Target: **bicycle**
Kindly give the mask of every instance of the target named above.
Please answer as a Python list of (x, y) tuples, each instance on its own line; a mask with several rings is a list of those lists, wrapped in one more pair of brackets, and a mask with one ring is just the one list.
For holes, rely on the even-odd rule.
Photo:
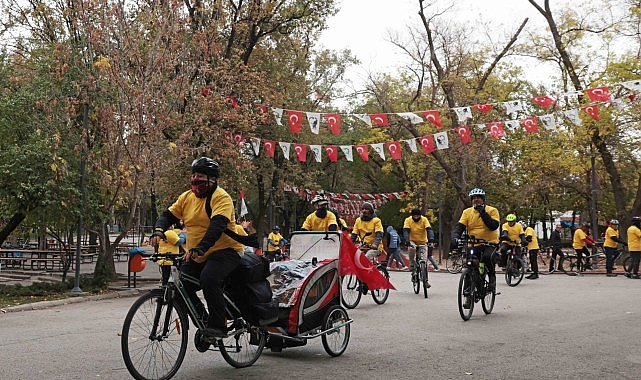
[[(547, 248), (538, 248), (537, 251), (537, 258), (538, 274), (546, 275), (551, 273), (548, 268), (548, 264), (544, 256), (548, 256), (549, 257)], [(521, 258), (524, 265), (525, 272), (532, 272), (529, 256), (529, 251), (523, 249), (521, 254)]]
[(424, 298), (428, 298), (428, 290), (431, 286), (428, 281), (428, 272), (426, 258), (425, 260), (424, 255), (427, 256), (427, 246), (424, 244), (416, 245), (412, 244), (412, 245), (416, 252), (412, 269), (411, 276), (411, 280), (413, 285), (413, 289), (415, 294), (419, 294), (422, 283), (423, 288)]
[[(458, 289), (458, 307), (461, 318), (466, 322), (471, 318), (474, 308), (474, 304), (480, 301), (484, 312), (487, 315), (492, 312), (495, 302), (496, 295), (501, 293), (496, 293), (496, 289), (490, 289), (489, 276), (484, 264), (481, 260), (481, 256), (483, 251), (486, 246), (491, 245), (496, 251), (496, 246), (489, 243), (485, 240), (481, 239), (477, 239), (473, 236), (464, 236), (460, 241), (459, 250), (464, 258), (464, 263), (459, 282)], [(480, 256), (476, 253), (480, 249)]]
[(449, 273), (456, 274), (461, 272), (463, 268), (463, 256), (459, 253), (454, 252), (450, 252), (446, 260), (446, 267)]
[[(582, 274), (587, 268), (591, 269), (597, 269), (601, 266), (605, 266), (606, 257), (602, 242), (596, 242), (596, 253), (583, 257), (580, 263), (576, 254), (565, 255), (560, 262), (563, 272), (570, 276), (576, 276)], [(627, 273), (631, 273), (631, 258), (629, 255), (623, 262), (624, 271)], [(623, 255), (625, 249), (617, 249), (614, 260), (614, 262), (618, 261)], [(590, 260), (590, 267), (587, 267), (586, 261)]]
[[(367, 287), (367, 285), (363, 283), (354, 275), (346, 275), (341, 278), (341, 303), (348, 309), (354, 309), (360, 302), (362, 295), (366, 295), (370, 291)], [(385, 303), (389, 295), (389, 289), (371, 289), (371, 296), (376, 304), (381, 305)], [(387, 260), (379, 261), (375, 258), (372, 258), (371, 261), (378, 271), (388, 280), (391, 278), (387, 269)], [(360, 248), (363, 253), (370, 248), (365, 244), (361, 244)], [(379, 255), (384, 253), (382, 250)]]
[(516, 253), (517, 241), (510, 241), (516, 244), (511, 246), (507, 253), (507, 261), (505, 269), (505, 279), (508, 286), (512, 287), (516, 287), (522, 280), (524, 276), (525, 272), (525, 266), (520, 254)]

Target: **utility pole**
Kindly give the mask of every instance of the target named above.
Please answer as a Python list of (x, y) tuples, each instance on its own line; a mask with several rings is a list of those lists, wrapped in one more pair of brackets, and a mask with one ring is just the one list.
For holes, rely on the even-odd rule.
[(436, 179), (438, 186), (438, 234), (439, 256), (439, 265), (442, 261), (443, 252), (442, 237), (442, 192), (441, 186), (443, 178), (443, 172), (439, 171), (436, 174)]
[(82, 230), (84, 207), (85, 176), (86, 158), (86, 151), (88, 148), (88, 116), (89, 106), (86, 92), (84, 93), (83, 118), (83, 128), (81, 137), (80, 152), (81, 159), (80, 166), (80, 195), (79, 212), (77, 222), (77, 238), (76, 245), (75, 268), (74, 288), (70, 291), (73, 293), (82, 293), (80, 286), (80, 264), (82, 235)]
[[(592, 144), (590, 148), (591, 152), (591, 213), (592, 235), (593, 240), (596, 242), (599, 238), (598, 231), (597, 203), (597, 189), (596, 178), (595, 153)], [(597, 252), (596, 244), (594, 244), (592, 248), (592, 255), (595, 255)], [(593, 269), (596, 269), (597, 264), (597, 260), (592, 260)]]

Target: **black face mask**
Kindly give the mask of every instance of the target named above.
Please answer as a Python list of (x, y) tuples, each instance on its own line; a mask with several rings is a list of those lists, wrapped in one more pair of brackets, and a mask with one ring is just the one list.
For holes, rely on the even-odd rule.
[(325, 218), (327, 215), (327, 209), (323, 207), (324, 208), (318, 208), (315, 212), (316, 216), (319, 218)]

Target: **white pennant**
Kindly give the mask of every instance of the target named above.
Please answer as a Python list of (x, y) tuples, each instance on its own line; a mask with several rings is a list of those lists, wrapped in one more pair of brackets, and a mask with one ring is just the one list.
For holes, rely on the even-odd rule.
[(508, 102), (504, 102), (503, 105), (505, 106), (507, 114), (511, 114), (519, 111), (523, 111), (524, 110), (523, 106), (523, 102), (520, 100), (512, 100)]
[(416, 139), (406, 139), (408, 140), (404, 140), (407, 144), (409, 148), (413, 153), (417, 153), (417, 146)]
[(520, 128), (520, 122), (517, 120), (507, 120), (506, 122), (505, 120), (505, 124), (511, 131), (515, 131), (519, 126)]
[(287, 142), (278, 142), (281, 149), (285, 158), (288, 160), (290, 159), (290, 151), (291, 143)]
[(637, 91), (641, 91), (641, 80), (633, 80), (631, 81), (623, 82), (620, 84), (630, 90)]
[(383, 143), (378, 143), (374, 144), (370, 144), (373, 149), (378, 153), (381, 158), (381, 159), (385, 161), (386, 159), (384, 151)]
[(310, 128), (311, 132), (315, 134), (319, 134), (320, 126), (320, 117), (321, 119), (320, 113), (308, 112), (306, 112), (306, 114)]
[(258, 156), (259, 155), (261, 139), (260, 138), (252, 137), (250, 139), (252, 148), (255, 155), (256, 156)]
[(321, 149), (321, 145), (309, 145), (310, 149), (314, 155), (316, 162), (321, 162), (322, 160)]
[(282, 121), (282, 119), (281, 121), (283, 115), (284, 109), (280, 108), (272, 108), (272, 112), (275, 118), (277, 125), (282, 126), (283, 126)]
[(352, 162), (353, 160), (353, 146), (351, 145), (343, 145), (339, 146), (345, 157), (347, 161)]
[(433, 135), (436, 142), (436, 145), (437, 149), (447, 149), (449, 146), (449, 142), (447, 132), (440, 132)]
[(424, 122), (424, 120), (419, 116), (411, 112), (403, 112), (401, 113), (397, 113), (397, 115), (413, 124), (419, 124)]
[(579, 110), (577, 109), (569, 109), (571, 110), (563, 111), (564, 116), (571, 121), (574, 125), (578, 126), (582, 126), (582, 122), (579, 116)]
[(371, 119), (369, 115), (370, 114), (351, 114), (355, 117), (356, 117), (371, 127), (372, 125)]
[(472, 117), (471, 107), (456, 107), (458, 108), (453, 108), (455, 112), (460, 123), (465, 123), (467, 119)]
[(551, 130), (557, 129), (556, 128), (556, 124), (554, 116), (551, 114), (546, 114), (548, 115), (543, 115), (539, 117), (540, 120), (546, 129)]

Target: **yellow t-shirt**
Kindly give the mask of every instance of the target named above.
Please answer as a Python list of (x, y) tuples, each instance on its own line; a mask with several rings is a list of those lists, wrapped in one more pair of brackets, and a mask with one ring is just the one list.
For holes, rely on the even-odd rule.
[(271, 232), (268, 237), (268, 240), (270, 240), (274, 243), (268, 243), (268, 247), (267, 251), (270, 252), (279, 251), (280, 249), (280, 243), (282, 239), (282, 234), (278, 233)]
[(519, 223), (515, 223), (511, 227), (508, 222), (506, 222), (501, 226), (502, 231), (507, 231), (508, 233), (508, 237), (510, 241), (505, 241), (503, 242), (507, 244), (513, 246), (516, 244), (511, 241), (514, 241), (520, 242), (520, 235), (524, 234), (523, 226)]
[(308, 215), (303, 224), (302, 228), (308, 231), (329, 231), (329, 226), (333, 225), (337, 226), (337, 221), (335, 216), (332, 212), (328, 212), (325, 218), (319, 218), (314, 212)]
[[(383, 233), (383, 227), (380, 218), (374, 217), (368, 221), (363, 221), (359, 216), (355, 222), (353, 227), (352, 234), (359, 236), (363, 243), (371, 245), (374, 241), (376, 237), (376, 232), (380, 232)], [(371, 235), (365, 236), (367, 232), (371, 232)], [(378, 250), (381, 248), (382, 244), (379, 244)]]
[(431, 227), (429, 220), (425, 216), (421, 216), (419, 220), (415, 222), (411, 216), (408, 216), (404, 221), (403, 229), (409, 229), (409, 239), (413, 242), (419, 244), (424, 244), (428, 242), (428, 237), (426, 229)]
[[(210, 216), (208, 216), (205, 205), (207, 198), (197, 198), (192, 191), (188, 190), (181, 194), (173, 205), (169, 207), (169, 211), (176, 217), (183, 220), (186, 230), (186, 242), (184, 247), (186, 251), (196, 246), (201, 240), (205, 234), (210, 222)], [(235, 229), (235, 219), (234, 208), (232, 200), (228, 193), (219, 186), (211, 196), (211, 216), (221, 215), (228, 219), (227, 228), (234, 232)], [(220, 237), (215, 243), (204, 255), (193, 259), (198, 262), (204, 262), (209, 255), (216, 251), (224, 249), (232, 249), (235, 251), (241, 251), (245, 248), (241, 243), (237, 242), (223, 232)]]
[(538, 239), (534, 230), (532, 227), (527, 227), (525, 231), (524, 232), (526, 239), (530, 236), (532, 237), (530, 242), (528, 242), (527, 248), (528, 250), (532, 250), (539, 249), (538, 240)]
[[(468, 235), (473, 236), (476, 238), (483, 239), (491, 243), (498, 243), (499, 239), (499, 229), (492, 231), (486, 226), (481, 217), (479, 212), (472, 207), (471, 207), (464, 210), (459, 221), (462, 224), (466, 226)], [(499, 221), (500, 217), (498, 210), (491, 206), (486, 205), (485, 209), (492, 219)]]
[(628, 247), (629, 251), (641, 251), (641, 229), (633, 225), (628, 228), (627, 233), (627, 239)]
[(619, 236), (619, 231), (609, 226), (606, 230), (605, 234), (604, 247), (617, 248), (618, 244), (617, 242), (612, 239), (612, 237), (614, 237), (618, 238)]
[(576, 249), (581, 249), (586, 245), (585, 240), (587, 236), (585, 232), (580, 228), (577, 228), (573, 236), (573, 248)]

